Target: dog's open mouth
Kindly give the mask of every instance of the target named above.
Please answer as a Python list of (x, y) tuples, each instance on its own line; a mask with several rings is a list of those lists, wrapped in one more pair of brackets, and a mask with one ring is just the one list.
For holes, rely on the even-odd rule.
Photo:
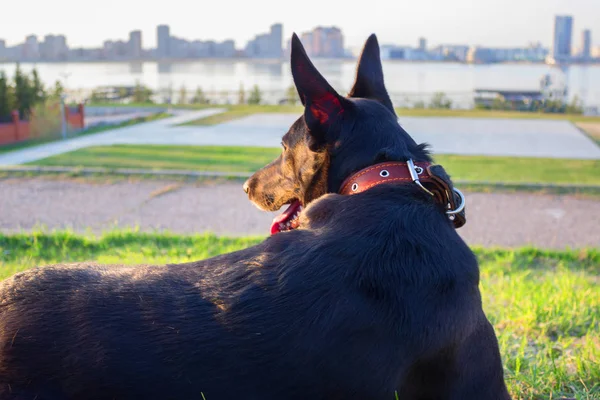
[(280, 232), (292, 230), (299, 226), (299, 217), (301, 212), (303, 208), (302, 204), (299, 200), (295, 200), (288, 204), (290, 204), (286, 210), (280, 215), (274, 218), (271, 227), (271, 234), (275, 234)]

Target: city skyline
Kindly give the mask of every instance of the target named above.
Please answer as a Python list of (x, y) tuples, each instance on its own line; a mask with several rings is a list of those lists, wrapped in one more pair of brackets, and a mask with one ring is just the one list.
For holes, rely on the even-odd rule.
[[(242, 48), (238, 48), (234, 40), (230, 39), (219, 42), (212, 40), (182, 38), (174, 35), (169, 25), (157, 25), (155, 32), (157, 46), (153, 48), (144, 47), (145, 40), (141, 30), (129, 31), (128, 40), (104, 40), (101, 48), (74, 48), (69, 45), (67, 36), (61, 35), (45, 35), (41, 42), (36, 35), (28, 35), (23, 43), (9, 48), (0, 37), (0, 60), (11, 61), (109, 61), (220, 58), (261, 58), (280, 59), (284, 56), (289, 58), (289, 40), (284, 48), (283, 25), (277, 22), (270, 25), (268, 32), (259, 33)], [(573, 43), (574, 37), (574, 18), (570, 15), (555, 15), (551, 49), (546, 48), (539, 42), (529, 43), (525, 46), (507, 48), (463, 44), (443, 45), (428, 47), (428, 38), (418, 37), (417, 46), (404, 46), (396, 44), (385, 44), (381, 46), (382, 59), (393, 59), (419, 61), (454, 61), (472, 63), (491, 63), (516, 61), (558, 63), (585, 62), (600, 62), (600, 47), (592, 47), (592, 32), (588, 28), (582, 31), (579, 46)], [(345, 38), (341, 28), (334, 26), (317, 26), (309, 31), (301, 32), (299, 36), (308, 54), (312, 57), (335, 58), (345, 58), (353, 55), (345, 46)]]
[[(11, 46), (22, 41), (30, 34), (41, 36), (52, 33), (68, 35), (72, 47), (99, 47), (105, 38), (123, 38), (134, 26), (144, 34), (146, 47), (156, 47), (156, 39), (152, 33), (157, 25), (166, 24), (176, 28), (173, 33), (182, 37), (198, 37), (220, 41), (231, 39), (242, 46), (252, 38), (253, 33), (277, 20), (284, 25), (283, 37), (289, 38), (292, 32), (300, 33), (318, 25), (337, 26), (345, 33), (347, 48), (361, 47), (369, 33), (377, 33), (381, 43), (413, 44), (421, 37), (427, 37), (430, 45), (460, 43), (500, 47), (514, 47), (524, 43), (541, 41), (544, 46), (550, 48), (553, 28), (552, 19), (554, 15), (566, 14), (574, 16), (576, 32), (599, 26), (600, 3), (589, 0), (574, 2), (563, 0), (547, 0), (542, 8), (535, 2), (489, 0), (485, 1), (457, 0), (451, 3), (437, 0), (408, 5), (376, 0), (369, 1), (369, 7), (351, 7), (334, 2), (306, 0), (292, 12), (283, 12), (275, 1), (263, 0), (235, 5), (216, 3), (204, 11), (201, 7), (190, 10), (189, 2), (170, 0), (168, 7), (151, 7), (139, 1), (120, 2), (108, 0), (94, 12), (94, 17), (72, 18), (70, 14), (57, 12), (64, 9), (79, 10), (81, 3), (73, 0), (57, 0), (51, 3), (38, 0), (24, 0), (18, 4), (18, 9), (31, 9), (37, 12), (25, 14), (18, 12), (16, 3), (14, 13), (10, 12), (12, 5), (4, 8), (7, 14), (18, 16), (4, 21), (0, 35)], [(143, 18), (138, 17), (140, 9), (144, 9)]]
[[(102, 47), (88, 48), (72, 48), (66, 35), (46, 35), (41, 39), (34, 35), (27, 36), (24, 42), (13, 46), (6, 46), (6, 42), (0, 38), (0, 61), (18, 62), (117, 61), (168, 60), (178, 60), (208, 58), (254, 58), (281, 59), (288, 49), (284, 48), (283, 27), (282, 23), (273, 23), (267, 33), (259, 33), (242, 48), (238, 48), (233, 40), (218, 42), (211, 40), (191, 39), (174, 36), (169, 25), (160, 25), (156, 27), (157, 47), (148, 49), (143, 46), (144, 40), (141, 30), (129, 31), (128, 40), (104, 40)], [(326, 27), (318, 26), (310, 31), (301, 33), (308, 54), (316, 57), (343, 58), (351, 56), (344, 47), (344, 39), (342, 31), (336, 27)]]

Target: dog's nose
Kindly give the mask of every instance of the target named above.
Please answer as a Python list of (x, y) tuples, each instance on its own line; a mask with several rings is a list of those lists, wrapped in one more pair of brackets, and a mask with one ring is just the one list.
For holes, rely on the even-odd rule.
[(246, 194), (248, 194), (249, 190), (249, 180), (247, 180), (243, 185), (243, 189)]

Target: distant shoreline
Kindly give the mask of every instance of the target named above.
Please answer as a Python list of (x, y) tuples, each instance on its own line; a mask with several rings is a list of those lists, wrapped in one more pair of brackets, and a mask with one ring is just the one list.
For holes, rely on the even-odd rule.
[[(16, 61), (0, 60), (0, 65), (20, 64), (25, 65), (50, 64), (142, 64), (146, 63), (159, 64), (177, 64), (200, 63), (239, 63), (272, 64), (281, 64), (290, 63), (286, 59), (266, 58), (252, 58), (238, 57), (224, 58), (209, 57), (205, 58), (192, 58), (149, 59), (129, 60), (79, 60), (57, 61)], [(383, 59), (383, 63), (438, 64), (484, 65), (525, 65), (530, 64), (535, 65), (539, 64), (553, 66), (543, 61), (514, 61), (483, 63), (471, 63), (452, 60), (415, 60), (393, 59)], [(320, 58), (316, 57), (315, 62), (327, 61), (340, 62), (338, 63), (356, 62), (356, 58)], [(593, 63), (577, 62), (573, 62), (566, 65), (579, 65), (600, 66), (600, 62)]]

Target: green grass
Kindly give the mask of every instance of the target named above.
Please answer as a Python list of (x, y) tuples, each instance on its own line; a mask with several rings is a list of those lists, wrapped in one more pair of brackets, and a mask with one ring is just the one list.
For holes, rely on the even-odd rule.
[[(475, 109), (469, 110), (439, 109), (396, 108), (396, 111), (400, 118), (404, 116), (419, 117), (456, 117), (479, 118), (522, 119), (540, 119), (563, 120), (574, 122), (600, 122), (600, 117), (587, 117), (576, 114), (555, 114), (531, 112), (502, 111), (490, 110), (479, 110)], [(206, 126), (215, 125), (259, 113), (297, 113), (299, 116), (303, 110), (301, 106), (283, 105), (239, 105), (219, 106), (215, 105), (214, 107), (227, 107), (226, 112), (185, 123), (185, 125), (195, 125)]]
[(63, 166), (119, 168), (172, 169), (232, 172), (251, 172), (263, 167), (277, 157), (281, 150), (274, 148), (235, 147), (221, 146), (179, 146), (157, 145), (112, 145), (86, 148), (36, 161), (30, 164), (46, 166)]
[[(279, 155), (280, 149), (272, 148), (213, 146), (121, 145), (86, 148), (40, 160), (30, 163), (35, 165), (50, 166), (166, 169), (175, 169), (232, 172), (253, 172), (267, 164)], [(452, 176), (456, 180), (513, 183), (568, 184), (600, 185), (600, 160), (563, 160), (535, 158), (493, 157), (440, 155), (435, 158)]]
[(585, 116), (578, 114), (558, 114), (535, 112), (501, 111), (502, 110), (488, 110), (472, 109), (468, 110), (446, 109), (433, 109), (395, 108), (399, 117), (405, 116), (426, 117), (452, 117), (475, 118), (488, 118), (511, 119), (537, 119), (566, 120), (572, 122), (600, 122), (600, 117)]
[[(531, 249), (509, 250), (475, 248), (481, 267), (481, 287), (486, 314), (496, 328), (506, 373), (506, 380), (514, 399), (554, 399), (564, 396), (590, 400), (600, 398), (600, 250), (564, 251), (560, 252)], [(211, 235), (182, 236), (166, 234), (144, 234), (131, 231), (116, 231), (99, 237), (85, 236), (65, 232), (0, 235), (0, 280), (30, 267), (54, 263), (92, 260), (104, 263), (123, 263), (127, 264), (181, 262), (200, 259), (243, 248), (259, 242), (262, 238), (221, 238)]]
[(184, 125), (209, 126), (219, 124), (251, 115), (259, 113), (297, 113), (299, 117), (302, 111), (302, 107), (289, 105), (238, 105), (236, 106), (227, 106), (227, 111), (221, 113), (185, 123)]
[(509, 157), (469, 156), (447, 155), (439, 155), (434, 158), (437, 163), (441, 164), (452, 177), (456, 180), (516, 183), (565, 184), (600, 185), (600, 160), (581, 160)]
[(597, 143), (600, 147), (600, 122), (593, 122), (581, 121), (576, 123), (576, 126), (591, 139)]
[[(133, 118), (135, 119), (128, 120), (118, 124), (98, 126), (83, 130), (74, 134), (68, 134), (69, 138), (98, 133), (105, 131), (122, 128), (142, 123), (149, 122), (166, 118), (170, 116), (170, 114), (164, 113), (157, 113), (146, 116)], [(14, 143), (0, 146), (0, 154), (52, 142), (62, 140), (62, 137), (46, 137), (48, 138), (43, 138)]]

